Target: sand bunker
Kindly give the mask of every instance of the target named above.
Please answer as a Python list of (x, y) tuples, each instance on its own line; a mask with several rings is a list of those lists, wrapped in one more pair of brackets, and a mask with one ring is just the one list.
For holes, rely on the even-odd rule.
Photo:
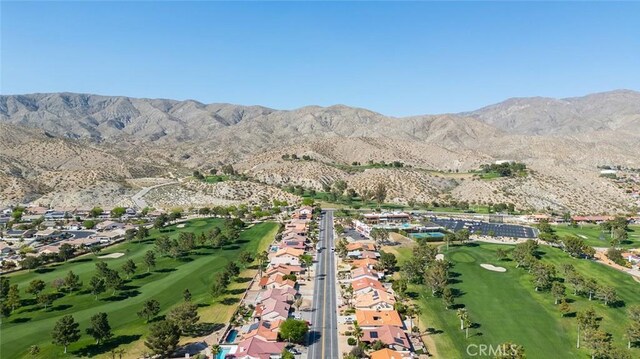
[(184, 224), (179, 224), (175, 227), (179, 228), (183, 228), (187, 225), (183, 223)]
[(437, 254), (435, 258), (436, 260), (440, 261), (444, 260), (444, 254)]
[(481, 267), (488, 270), (498, 272), (506, 272), (506, 269), (502, 267), (500, 267), (494, 266), (490, 264), (480, 264)]
[(126, 254), (119, 252), (115, 252), (117, 253), (113, 253), (105, 255), (100, 256), (97, 258), (104, 259), (112, 259), (119, 258), (125, 255)]

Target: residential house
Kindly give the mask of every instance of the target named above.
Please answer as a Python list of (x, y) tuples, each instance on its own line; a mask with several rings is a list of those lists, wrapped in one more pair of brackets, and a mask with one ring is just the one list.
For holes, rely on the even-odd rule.
[(277, 273), (270, 276), (263, 276), (259, 282), (259, 286), (264, 289), (271, 289), (275, 288), (278, 289), (287, 288), (291, 288), (295, 289), (296, 282), (290, 279), (284, 279), (283, 275)]
[(292, 248), (286, 247), (288, 248), (283, 248), (279, 250), (270, 258), (270, 262), (272, 266), (279, 264), (283, 264), (294, 265), (298, 266), (301, 264), (299, 257), (304, 254), (304, 250)]
[(257, 305), (255, 310), (254, 317), (263, 320), (274, 321), (279, 319), (281, 320), (285, 320), (289, 317), (289, 313), (291, 308), (290, 304), (273, 298), (267, 298)]
[(306, 246), (304, 240), (284, 240), (277, 246), (281, 249), (286, 248), (292, 248), (301, 250), (305, 250)]
[(59, 231), (53, 228), (46, 228), (48, 229), (37, 231), (34, 235), (35, 239), (40, 240), (42, 240), (52, 238), (59, 234)]
[(351, 270), (351, 281), (367, 278), (374, 280), (378, 280), (382, 278), (384, 276), (383, 274), (376, 271), (367, 267), (358, 267), (358, 268)]
[(108, 220), (96, 224), (95, 228), (99, 231), (110, 231), (112, 230), (124, 228), (125, 224), (118, 222)]
[(3, 241), (0, 241), (0, 255), (5, 256), (11, 255), (16, 252), (14, 250), (8, 243), (7, 243)]
[(363, 278), (351, 282), (351, 287), (352, 285), (354, 295), (357, 295), (361, 293), (366, 293), (372, 290), (385, 290), (385, 288), (380, 281), (367, 278)]
[(403, 359), (410, 358), (412, 357), (410, 353), (403, 354), (393, 350), (386, 348), (380, 350), (372, 352), (370, 355), (370, 359)]
[(368, 292), (358, 294), (360, 295), (355, 296), (354, 305), (355, 309), (368, 310), (394, 310), (394, 306), (396, 302), (395, 297), (391, 294), (384, 290), (374, 289)]
[(261, 320), (262, 321), (255, 322), (243, 327), (244, 334), (242, 336), (242, 341), (254, 337), (261, 340), (269, 342), (273, 342), (277, 341), (278, 337), (279, 328), (282, 322), (284, 321), (280, 320), (271, 321)]
[(259, 294), (258, 301), (263, 301), (269, 298), (288, 303), (293, 303), (298, 293), (295, 289), (287, 287), (282, 288), (275, 288), (269, 289)]
[(262, 340), (254, 336), (239, 343), (236, 353), (234, 355), (236, 359), (267, 359), (280, 357), (280, 355), (284, 349), (286, 343), (270, 342)]
[(301, 274), (304, 273), (305, 269), (300, 266), (290, 265), (278, 264), (274, 266), (270, 266), (266, 271), (265, 274), (268, 276), (274, 275), (274, 274), (278, 273), (282, 275), (288, 275), (292, 274), (296, 275), (296, 276)]
[(366, 259), (357, 259), (352, 261), (351, 264), (353, 268), (364, 267), (372, 269), (380, 262), (378, 260), (369, 258), (364, 258)]
[(400, 316), (397, 311), (393, 310), (376, 311), (372, 310), (356, 310), (356, 319), (361, 328), (379, 327), (383, 326), (388, 325), (396, 326), (401, 328), (403, 327), (403, 323)]
[(313, 208), (309, 206), (304, 206), (294, 211), (294, 212), (291, 216), (292, 219), (297, 219), (308, 220), (312, 219), (313, 215)]
[(382, 341), (385, 344), (391, 349), (402, 351), (407, 351), (411, 349), (411, 345), (406, 333), (401, 329), (396, 326), (386, 325), (375, 328), (363, 330), (363, 334), (361, 341), (365, 342), (370, 344), (378, 340)]

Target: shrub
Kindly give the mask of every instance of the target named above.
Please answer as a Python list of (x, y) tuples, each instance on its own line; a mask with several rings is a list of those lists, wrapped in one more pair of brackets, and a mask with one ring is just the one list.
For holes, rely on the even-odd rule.
[(357, 344), (357, 340), (354, 338), (353, 337), (349, 337), (347, 341), (348, 345), (351, 345), (352, 346)]

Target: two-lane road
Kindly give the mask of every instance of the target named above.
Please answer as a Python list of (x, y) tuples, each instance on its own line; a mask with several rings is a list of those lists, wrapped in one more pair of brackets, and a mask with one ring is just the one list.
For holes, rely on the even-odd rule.
[(333, 211), (325, 210), (320, 225), (320, 244), (321, 250), (317, 257), (316, 271), (313, 304), (313, 320), (311, 329), (309, 349), (309, 359), (339, 358), (337, 332), (336, 278), (335, 267), (335, 258), (334, 253), (331, 249), (334, 247), (333, 224)]

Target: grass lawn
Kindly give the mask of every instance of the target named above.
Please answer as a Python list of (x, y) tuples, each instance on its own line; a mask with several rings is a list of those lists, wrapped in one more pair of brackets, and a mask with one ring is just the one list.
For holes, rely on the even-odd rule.
[[(576, 228), (572, 227), (569, 225), (562, 225), (552, 226), (556, 234), (561, 238), (565, 235), (574, 235), (583, 239), (584, 239), (586, 244), (595, 247), (609, 247), (611, 237), (609, 232), (602, 232), (599, 225), (592, 224), (590, 225), (583, 225)], [(640, 248), (640, 225), (629, 225), (628, 240), (619, 245), (624, 248)], [(603, 235), (604, 239), (600, 239), (601, 234)]]
[[(192, 301), (200, 305), (200, 322), (210, 323), (212, 327), (227, 322), (237, 303), (237, 299), (248, 284), (246, 269), (241, 275), (239, 282), (231, 284), (228, 304), (214, 303), (208, 293), (211, 277), (242, 251), (257, 252), (265, 249), (273, 239), (278, 227), (277, 223), (261, 223), (243, 231), (238, 242), (221, 249), (198, 248), (185, 258), (175, 259), (158, 257), (156, 268), (148, 274), (142, 260), (144, 253), (154, 247), (152, 241), (161, 234), (156, 230), (152, 230), (149, 238), (139, 243), (133, 242), (120, 244), (109, 248), (99, 255), (120, 252), (126, 255), (116, 259), (99, 259), (92, 255), (82, 257), (68, 262), (49, 266), (42, 273), (22, 272), (9, 276), (11, 282), (19, 285), (23, 300), (28, 301), (32, 297), (23, 292), (32, 279), (38, 278), (48, 283), (45, 292), (52, 292), (50, 285), (53, 279), (63, 277), (70, 270), (79, 275), (86, 286), (94, 273), (96, 261), (104, 261), (113, 269), (119, 269), (126, 260), (133, 259), (138, 267), (137, 273), (126, 285), (127, 289), (111, 297), (111, 292), (103, 293), (97, 302), (90, 293), (82, 292), (67, 295), (55, 301), (52, 308), (46, 311), (34, 305), (27, 305), (18, 309), (3, 321), (0, 342), (0, 358), (26, 357), (29, 346), (37, 345), (41, 348), (40, 358), (52, 358), (78, 356), (106, 356), (110, 350), (121, 345), (126, 351), (126, 357), (140, 356), (146, 349), (142, 342), (149, 326), (135, 314), (147, 299), (156, 299), (161, 303), (161, 317), (174, 305), (181, 302), (184, 289), (188, 288), (192, 294)], [(71, 313), (80, 325), (83, 334), (80, 341), (69, 346), (70, 354), (65, 356), (61, 347), (51, 344), (50, 333), (59, 317)], [(90, 317), (99, 312), (106, 312), (115, 337), (108, 343), (99, 347), (93, 345), (94, 340), (83, 331), (88, 327)], [(187, 222), (185, 228), (168, 227), (161, 233), (176, 237), (182, 230), (199, 234), (223, 223), (221, 219), (197, 219)]]
[[(468, 357), (466, 350), (468, 344), (499, 344), (510, 341), (524, 346), (529, 358), (588, 358), (588, 351), (575, 348), (577, 333), (575, 317), (562, 317), (549, 292), (535, 292), (531, 282), (531, 276), (524, 269), (516, 269), (514, 261), (496, 261), (495, 251), (501, 245), (481, 244), (476, 246), (453, 247), (444, 255), (454, 264), (452, 285), (459, 293), (456, 303), (466, 308), (477, 327), (470, 330), (470, 338), (466, 339), (454, 310), (445, 310), (441, 299), (432, 297), (429, 290), (422, 286), (413, 286), (409, 289), (414, 292), (422, 310), (421, 319), (425, 326), (436, 330), (437, 334), (431, 335), (440, 358), (461, 358)], [(558, 265), (568, 262), (572, 263), (581, 274), (594, 278), (601, 284), (615, 287), (625, 306), (640, 304), (640, 285), (628, 275), (591, 261), (573, 259), (558, 249), (542, 247), (542, 261)], [(569, 287), (567, 293), (571, 303), (572, 311), (582, 310), (592, 305), (602, 318), (601, 328), (613, 335), (614, 346), (625, 349), (624, 331), (628, 323), (626, 317), (626, 307), (610, 308), (597, 301), (589, 302), (587, 298), (573, 296)], [(491, 272), (480, 267), (480, 263), (488, 263), (508, 268), (506, 273)], [(397, 251), (400, 261), (411, 254), (410, 248), (402, 248)], [(640, 357), (640, 349), (632, 349), (634, 357)]]

